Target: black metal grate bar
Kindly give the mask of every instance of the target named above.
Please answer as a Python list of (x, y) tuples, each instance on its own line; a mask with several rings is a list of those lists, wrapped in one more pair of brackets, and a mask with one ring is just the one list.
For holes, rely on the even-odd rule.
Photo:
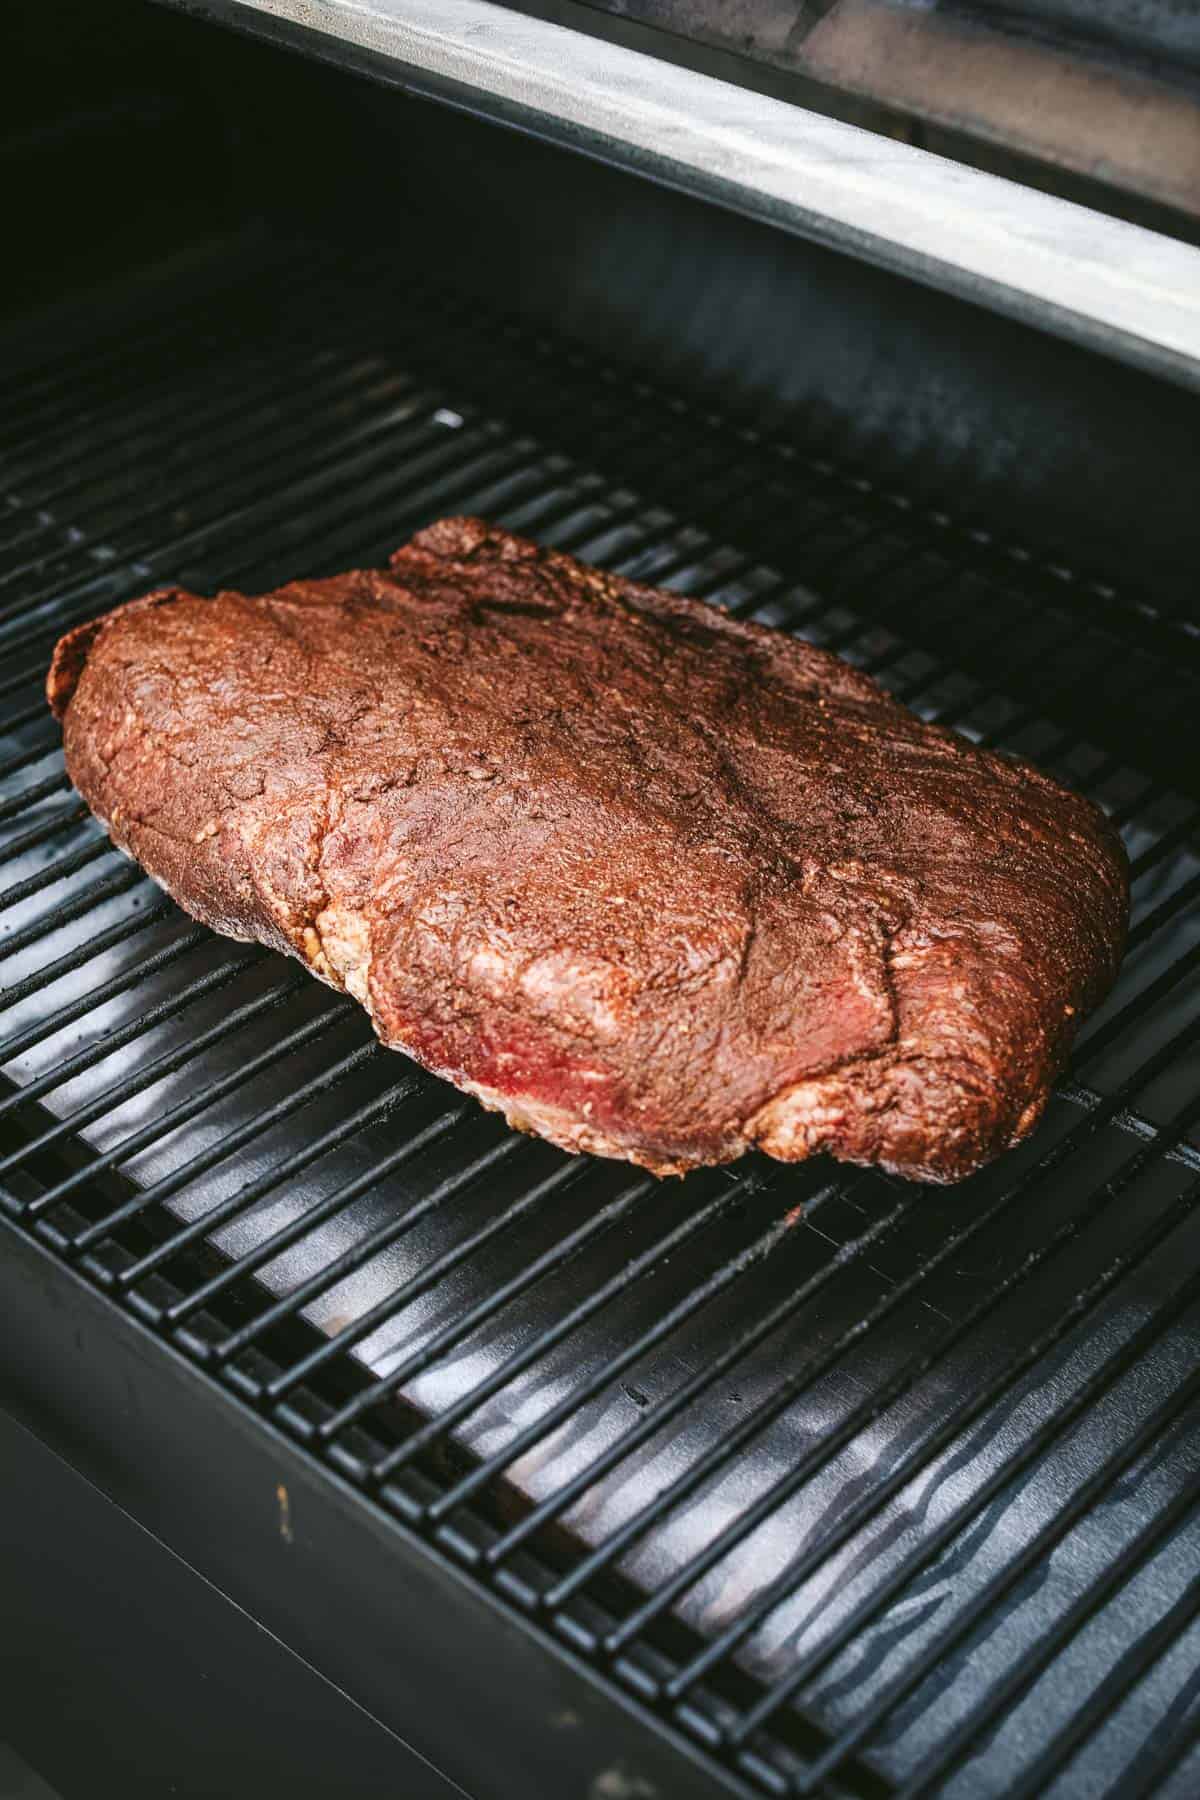
[[(991, 1497), (1038, 1457), (1048, 1442), (1083, 1412), (1105, 1385), (1131, 1366), (1139, 1351), (1126, 1346), (1105, 1365), (1105, 1375), (1087, 1388), (1083, 1399), (1055, 1414), (1014, 1460), (1005, 1464), (923, 1544), (921, 1551), (879, 1592), (817, 1649), (798, 1662), (785, 1679), (763, 1696), (730, 1733), (731, 1742), (743, 1743), (783, 1705), (791, 1701), (845, 1646), (867, 1617), (905, 1586), (914, 1574), (946, 1546)], [(1195, 1184), (1140, 1238), (1132, 1255), (1111, 1266), (1074, 1302), (1068, 1315), (1011, 1363), (997, 1389), (1008, 1386), (1035, 1365), (1042, 1355), (1066, 1336), (1090, 1310), (1194, 1213), (1200, 1194), (1200, 1184)], [(998, 1392), (988, 1391), (954, 1420), (955, 1431), (945, 1427), (888, 1477), (888, 1495), (881, 1490), (830, 1533), (818, 1548), (826, 1554), (849, 1538), (895, 1492), (957, 1435), (994, 1404)], [(716, 1651), (715, 1644), (671, 1680), (668, 1691), (675, 1700), (704, 1673)], [(1156, 1314), (1131, 1343), (1145, 1347), (1176, 1313), (1169, 1307)], [(802, 1566), (787, 1572), (790, 1585), (801, 1577)], [(769, 1596), (777, 1605), (785, 1596), (782, 1585)], [(1194, 1299), (1193, 1282), (1180, 1304), (1181, 1309)], [(744, 1619), (727, 1634), (730, 1640), (745, 1629)], [(815, 1566), (816, 1546), (806, 1557), (803, 1567)], [(1144, 1165), (1144, 1153), (1130, 1160)]]
[[(787, 1216), (775, 1221), (736, 1258), (724, 1263), (712, 1276), (638, 1338), (629, 1343), (609, 1364), (517, 1437), (504, 1451), (480, 1464), (473, 1472), (427, 1507), (428, 1517), (438, 1523), (495, 1477), (514, 1458), (571, 1415), (577, 1407), (612, 1381), (696, 1312), (771, 1253), (791, 1228)], [(464, 1417), (500, 1386), (506, 1385), (521, 1368), (545, 1353), (550, 1344), (544, 1338), (531, 1345), (458, 1403), (457, 1417)], [(661, 1262), (664, 1252), (658, 1249), (628, 1263), (610, 1290), (601, 1289), (586, 1302), (588, 1309), (570, 1323), (572, 1329), (607, 1299), (615, 1296), (625, 1284), (637, 1281)], [(432, 1442), (437, 1433), (428, 1425), (370, 1472), (376, 1480), (392, 1474), (420, 1448)], [(692, 1220), (667, 1242), (670, 1249), (690, 1236), (696, 1225)], [(907, 1203), (901, 1202), (896, 1209), (896, 1217)], [(719, 1197), (723, 1204), (729, 1200), (728, 1194)]]
[[(904, 1786), (904, 1800), (914, 1800), (936, 1787), (951, 1767), (960, 1764), (972, 1746), (1020, 1696), (1026, 1692), (1069, 1643), (1200, 1507), (1200, 1494), (1184, 1488), (1164, 1510), (1152, 1518), (1122, 1550), (1104, 1574), (1082, 1592), (1059, 1623), (1056, 1633), (1047, 1637), (1000, 1682), (979, 1711), (968, 1718)], [(1200, 1614), (1200, 1577), (1182, 1597), (1164, 1644)], [(1142, 1669), (1155, 1659), (1158, 1643), (1154, 1640), (1139, 1647)], [(1043, 1542), (1041, 1555), (1053, 1546)], [(1127, 1683), (1131, 1672), (1128, 1666), (1124, 1672)]]
[[(9, 1062), (120, 994), (150, 978), (208, 940), (201, 927), (186, 932), (166, 947), (157, 949), (126, 970), (60, 1007), (39, 1023), (0, 1042), (0, 1064)], [(14, 997), (25, 998), (95, 956), (99, 939), (93, 939), (83, 950), (72, 953), (12, 991)], [(133, 926), (143, 930), (169, 916), (166, 904), (150, 915), (143, 913), (104, 934), (103, 950), (134, 936)]]
[[(773, 1331), (779, 1323), (836, 1274), (844, 1263), (890, 1233), (914, 1202), (902, 1199), (891, 1211), (873, 1220), (867, 1230), (823, 1269), (817, 1271), (797, 1294), (762, 1320), (723, 1353), (719, 1361), (694, 1375), (684, 1388), (672, 1395), (668, 1407), (644, 1416), (637, 1427), (580, 1476), (559, 1491), (552, 1502), (545, 1502), (488, 1548), (486, 1561), (497, 1565), (509, 1551), (534, 1533), (545, 1521), (567, 1507), (601, 1475), (633, 1451), (684, 1405), (693, 1394), (702, 1391)], [(330, 1440), (401, 1386), (404, 1377), (394, 1372), (370, 1385), (321, 1423), (319, 1436)], [(512, 1296), (492, 1295), (488, 1313), (481, 1312), (472, 1323), (478, 1323)], [(372, 1471), (377, 1479), (387, 1476), (402, 1458)], [(808, 1201), (809, 1208), (819, 1203), (819, 1196)]]
[[(377, 1044), (364, 1044), (325, 1069), (310, 1085), (247, 1122), (242, 1128), (162, 1181), (141, 1192), (72, 1240), (72, 1251), (84, 1251), (101, 1242), (117, 1228), (180, 1190), (196, 1175), (238, 1150), (307, 1100), (340, 1082), (376, 1052)], [(333, 1130), (288, 1159), (280, 1178), (294, 1174), (371, 1121), (383, 1118), (415, 1089), (410, 1077), (349, 1116)], [(166, 1261), (186, 1242), (195, 1242), (246, 1205), (246, 1194), (269, 1193), (273, 1183), (251, 1183), (237, 1195), (237, 1206), (230, 1200), (187, 1228), (171, 1246), (163, 1246), (145, 1260), (142, 1275)], [(128, 1271), (122, 1271), (119, 1283), (128, 1288)]]
[(0, 822), (14, 816), (56, 793), (66, 792), (69, 785), (63, 773), (57, 773), (18, 793), (0, 803)]
[(0, 960), (17, 955), (69, 923), (97, 909), (103, 902), (127, 893), (146, 880), (138, 869), (125, 865), (62, 902), (50, 913), (0, 940)]
[[(7, 1004), (16, 1005), (132, 937), (170, 917), (172, 912), (171, 902), (162, 900), (150, 907), (96, 934), (74, 950), (65, 953), (32, 975), (12, 984), (4, 990)], [(61, 1014), (57, 1013), (35, 1029), (39, 1037), (53, 1035)], [(20, 1052), (9, 1047), (18, 1039), (10, 1039), (0, 1051), (1, 1060), (7, 1061)], [(199, 930), (189, 935), (195, 944), (205, 941), (205, 935)], [(147, 973), (152, 971), (147, 963)]]
[[(1168, 1610), (1119, 1661), (1011, 1791), (1012, 1800), (1032, 1800), (1049, 1791), (1050, 1783), (1061, 1768), (1101, 1726), (1149, 1668), (1177, 1642), (1200, 1613), (1200, 1580), (1191, 1581)], [(1131, 1785), (1122, 1784), (1121, 1793), (1152, 1794), (1175, 1763), (1180, 1763), (1200, 1733), (1200, 1719), (1194, 1714), (1176, 1729), (1142, 1749), (1137, 1770), (1131, 1772)], [(1179, 1495), (1162, 1519), (1168, 1530), (1186, 1516), (1194, 1496), (1190, 1489)], [(1126, 1550), (1122, 1572), (1131, 1577), (1140, 1558)], [(1162, 1539), (1151, 1524), (1142, 1537)], [(1084, 1615), (1090, 1594), (1077, 1603)]]
[[(229, 985), (238, 975), (264, 959), (265, 951), (251, 951), (199, 977), (116, 1032), (61, 1063), (0, 1103), (0, 1114), (55, 1089), (165, 1021), (174, 1017), (194, 1002)], [(71, 1131), (78, 1131), (156, 1079), (182, 1065), (196, 1050), (198, 1039), (188, 1049), (165, 1053), (137, 1072), (113, 1084), (99, 1100), (53, 1129), (37, 1147), (42, 1149)], [(288, 991), (293, 991), (301, 984), (295, 975), (285, 984), (254, 1000), (211, 1029), (211, 1042), (220, 1042), (233, 1028), (232, 1017), (254, 1016)], [(16, 1152), (10, 1162), (23, 1161), (25, 1152)]]
[[(54, 355), (40, 365), (22, 366), (6, 378), (0, 391), (14, 442), (22, 444), (33, 431), (39, 412), (58, 410), (67, 421), (77, 417), (78, 401), (97, 389), (111, 401), (128, 391), (130, 354), (128, 314), (100, 339), (91, 338), (67, 350), (56, 344)], [(278, 279), (314, 266), (311, 248), (291, 244), (255, 258), (253, 270), (244, 261), (232, 264), (239, 271), (231, 279), (206, 286), (203, 292), (176, 296), (168, 312), (137, 326), (137, 343), (144, 356), (165, 349), (168, 366), (174, 363), (182, 340), (199, 352), (197, 361), (203, 368), (208, 353), (221, 347), (221, 334), (214, 329), (200, 330), (211, 314), (230, 302), (237, 316), (245, 319), (248, 282)]]
[[(244, 1185), (234, 1196), (181, 1231), (170, 1242), (144, 1258), (139, 1275), (150, 1273), (190, 1246), (208, 1238), (213, 1231), (292, 1176), (298, 1174), (366, 1126), (385, 1119), (418, 1090), (419, 1081), (410, 1075), (345, 1117), (336, 1127), (308, 1142), (265, 1176)], [(75, 1247), (85, 1248), (111, 1234), (124, 1220), (142, 1212), (180, 1185), (173, 1180), (159, 1184), (160, 1193), (147, 1190), (96, 1226), (79, 1235)], [(326, 1073), (323, 1084), (327, 1087), (342, 1079), (354, 1065), (348, 1057)], [(377, 1046), (367, 1045), (350, 1054), (359, 1064), (372, 1054)], [(121, 1280), (122, 1288), (131, 1285), (128, 1280)]]
[[(157, 371), (158, 379), (132, 388), (127, 382), (128, 365), (108, 384), (93, 391), (91, 408), (69, 396), (44, 417), (38, 430), (12, 419), (0, 445), (8, 479), (25, 503), (36, 508), (31, 525), (42, 530), (56, 522), (56, 512), (46, 511), (79, 492), (90, 493), (96, 484), (98, 460), (108, 452), (137, 451), (143, 428), (155, 432), (160, 453), (179, 437), (182, 418), (205, 424), (218, 417), (237, 418), (251, 386), (257, 399), (271, 398), (270, 373), (277, 368), (303, 380), (306, 368), (301, 359), (307, 345), (321, 345), (321, 326), (311, 318), (310, 307), (336, 295), (336, 270), (329, 269), (295, 295), (301, 309), (294, 320), (281, 314), (270, 331), (257, 341), (247, 338), (237, 304), (227, 312), (217, 307), (207, 341), (221, 358), (215, 385), (212, 366), (193, 356), (172, 361)], [(7, 543), (12, 548), (25, 540), (20, 535)], [(132, 456), (122, 469), (136, 467)], [(279, 399), (286, 397), (286, 387), (279, 387)], [(45, 488), (47, 479), (60, 485)]]
[[(335, 1190), (324, 1201), (304, 1211), (295, 1221), (275, 1232), (236, 1262), (163, 1310), (164, 1322), (175, 1328), (226, 1292), (235, 1280), (258, 1271), (315, 1230), (320, 1224), (344, 1211), (347, 1206), (454, 1129), (468, 1113), (465, 1106), (451, 1109), (405, 1139), (401, 1146), (373, 1164), (365, 1174)], [(196, 1241), (196, 1233), (184, 1243), (175, 1238), (161, 1248), (167, 1253), (152, 1263), (144, 1258), (135, 1279), (139, 1280)], [(258, 1334), (251, 1332), (241, 1343), (205, 1344), (204, 1355), (213, 1362), (226, 1360)], [(197, 1222), (208, 1236), (212, 1228), (208, 1216)], [(264, 1187), (262, 1194), (252, 1193), (250, 1203), (270, 1192), (276, 1181)], [(248, 1202), (239, 1192), (236, 1211), (242, 1211)], [(425, 1198), (423, 1215), (433, 1209)], [(452, 1196), (442, 1193), (435, 1205)], [(230, 1218), (236, 1215), (231, 1205)]]
[(30, 851), (88, 818), (87, 808), (81, 802), (75, 802), (61, 810), (58, 814), (12, 839), (0, 849), (0, 863), (16, 860)]
[[(720, 1191), (710, 1202), (641, 1257), (634, 1259), (625, 1266), (619, 1279), (623, 1284), (634, 1281), (719, 1218), (751, 1178), (747, 1177)], [(295, 1385), (293, 1378), (295, 1371), (289, 1370), (286, 1375), (277, 1378), (267, 1387), (266, 1396), (277, 1402)], [(610, 1291), (607, 1287), (597, 1290), (585, 1304), (590, 1312), (602, 1307)], [(327, 1346), (323, 1346), (306, 1360), (307, 1371), (311, 1372), (326, 1356)], [(420, 1432), (405, 1447), (406, 1452), (410, 1451), (420, 1437)], [(514, 1358), (515, 1365), (521, 1358)]]
[[(1026, 1194), (1031, 1178), (973, 1217), (926, 1261), (912, 1270), (834, 1341), (812, 1364), (805, 1364), (764, 1409), (745, 1415), (708, 1458), (700, 1460), (641, 1512), (626, 1523), (617, 1537), (595, 1550), (543, 1597), (548, 1607), (560, 1606), (613, 1560), (670, 1506), (677, 1506), (846, 1355), (847, 1351), (889, 1316), (944, 1263), (957, 1256)], [(877, 1218), (868, 1231), (842, 1245), (834, 1260), (731, 1345), (719, 1360), (701, 1370), (564, 1488), (500, 1538), (488, 1551), (488, 1561), (496, 1564), (548, 1520), (563, 1511), (600, 1478), (667, 1423), (797, 1311), (845, 1264), (863, 1252), (896, 1220), (895, 1212)], [(1082, 1139), (1105, 1122), (1099, 1111), (1087, 1117), (1032, 1173), (1033, 1178), (1047, 1176), (1070, 1155)], [(886, 1395), (873, 1395), (851, 1416), (858, 1427), (907, 1388), (924, 1368), (927, 1357), (901, 1372)], [(1091, 1211), (1086, 1209), (1066, 1223), (1037, 1253), (1037, 1266), (1084, 1231)], [(371, 1389), (326, 1422), (323, 1430), (330, 1433), (362, 1411)], [(1128, 1098), (1124, 1091), (1108, 1106), (1115, 1113)], [(990, 1298), (997, 1306), (1007, 1295), (1007, 1287)], [(1011, 1284), (1033, 1272), (1027, 1264)]]
[(76, 850), (63, 855), (41, 872), (0, 891), (0, 912), (20, 904), (104, 856), (113, 854), (113, 847), (107, 838), (92, 841)]
[[(308, 290), (302, 315), (284, 323), (267, 344), (252, 348), (248, 366), (235, 358), (214, 391), (211, 369), (188, 362), (156, 384), (151, 396), (117, 389), (92, 416), (99, 424), (80, 443), (80, 427), (89, 421), (71, 408), (37, 434), (19, 430), (9, 456), (10, 478), (22, 488), (25, 502), (56, 510), (43, 516), (52, 522), (73, 499), (86, 510), (97, 492), (96, 454), (128, 443), (132, 451), (114, 474), (120, 491), (136, 488), (140, 473), (155, 468), (155, 460), (176, 440), (185, 407), (189, 441), (203, 442), (198, 433), (229, 420), (242, 422), (247, 389), (252, 387), (254, 408), (285, 400), (297, 378), (320, 382), (330, 370), (344, 373), (349, 366), (337, 349), (330, 347), (319, 323), (308, 315), (313, 299), (333, 296), (327, 283)], [(47, 525), (36, 514), (33, 524), (4, 542), (9, 552)], [(237, 334), (236, 318), (227, 321), (231, 334)], [(77, 524), (80, 513), (72, 508), (72, 524)], [(105, 493), (113, 477), (106, 472)]]
[[(818, 1790), (832, 1773), (969, 1633), (1002, 1596), (1062, 1540), (1085, 1508), (1099, 1500), (1123, 1473), (1172, 1429), (1180, 1415), (1200, 1399), (1200, 1373), (1197, 1369), (1177, 1393), (1159, 1407), (1118, 1453), (1099, 1466), (1072, 1497), (1071, 1504), (1013, 1557), (1002, 1578), (980, 1592), (962, 1612), (951, 1629), (917, 1659), (853, 1725), (845, 1730), (797, 1787), (802, 1793)], [(1186, 1282), (1178, 1295), (1082, 1388), (1077, 1407), (1054, 1420), (1045, 1438), (1058, 1434), (1077, 1418), (1127, 1371), (1136, 1354), (1153, 1348), (1165, 1327), (1200, 1298), (1199, 1273)], [(1024, 1463), (1005, 1473), (1017, 1475)]]
[[(617, 1653), (684, 1591), (733, 1549), (773, 1509), (834, 1457), (842, 1444), (892, 1405), (1046, 1261), (1080, 1235), (1092, 1213), (1115, 1197), (1111, 1184), (1094, 1197), (1089, 1208), (1066, 1223), (946, 1332), (932, 1349), (903, 1366), (880, 1392), (866, 1396), (840, 1426), (783, 1476), (778, 1485), (714, 1539), (701, 1558), (680, 1570), (669, 1587), (648, 1599), (611, 1634), (606, 1648)], [(583, 1560), (545, 1596), (547, 1606), (558, 1606), (624, 1551), (635, 1537), (660, 1521), (665, 1512), (685, 1499), (729, 1455), (734, 1454), (770, 1420), (748, 1417), (723, 1444), (706, 1467), (697, 1466), (660, 1493), (615, 1536)], [(755, 1602), (754, 1610), (728, 1627), (722, 1641), (725, 1651), (736, 1646), (758, 1622), (786, 1598), (806, 1572), (850, 1536), (869, 1514), (862, 1502), (858, 1512), (848, 1511), (831, 1531), (807, 1552), (803, 1563), (782, 1573), (774, 1587)], [(999, 1218), (1026, 1189), (1024, 1185), (979, 1215), (957, 1236), (907, 1278), (910, 1290)], [(1101, 1121), (1092, 1113), (1030, 1173), (1044, 1177), (1060, 1165), (1085, 1133), (1093, 1132)], [(676, 1700), (710, 1665), (709, 1652), (672, 1678), (669, 1691)], [(993, 1401), (994, 1393), (976, 1395), (970, 1407), (955, 1418), (953, 1435)], [(779, 1395), (781, 1407), (797, 1397), (811, 1381), (812, 1373), (804, 1368)], [(840, 1355), (878, 1321), (869, 1314), (837, 1346)], [(1136, 1154), (1125, 1167), (1131, 1176), (1149, 1152)], [(1014, 1379), (1024, 1364), (1019, 1358), (1005, 1378)], [(871, 1511), (884, 1503), (886, 1495), (871, 1496)], [(888, 1486), (904, 1484), (894, 1471)], [(880, 1318), (892, 1309), (890, 1305), (877, 1309)], [(908, 1295), (897, 1294), (894, 1304)]]
[[(113, 1148), (48, 1189), (29, 1205), (29, 1217), (40, 1216), (153, 1144), (292, 1053), (317, 1039), (347, 1015), (348, 1005), (335, 1005), (283, 1036), (265, 1050), (247, 1059), (240, 1068), (160, 1113), (153, 1124), (131, 1134)], [(304, 1084), (225, 1138), (210, 1151), (189, 1159), (169, 1182), (159, 1183), (138, 1198), (136, 1211), (181, 1188), (202, 1171), (233, 1154), (355, 1068), (371, 1050), (365, 1045), (325, 1070), (318, 1079)], [(109, 1234), (108, 1219), (72, 1239), (72, 1249), (84, 1249)], [(273, 991), (257, 1011), (278, 1005), (280, 996)], [(238, 1024), (256, 1015), (244, 1010)], [(122, 1209), (122, 1220), (133, 1213)]]

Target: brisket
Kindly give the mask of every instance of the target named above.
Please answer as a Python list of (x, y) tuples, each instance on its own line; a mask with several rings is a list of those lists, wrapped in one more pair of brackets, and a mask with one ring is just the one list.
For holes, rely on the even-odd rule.
[(822, 1152), (922, 1179), (958, 1180), (1030, 1132), (1083, 1014), (1106, 993), (1118, 965), (1127, 920), (1127, 867), (1119, 840), (1099, 810), (1030, 767), (921, 721), (833, 655), (687, 599), (645, 589), (470, 519), (449, 519), (421, 531), (389, 567), (294, 583), (261, 597), (161, 589), (63, 637), (47, 680), (73, 782), (113, 837), (188, 911), (220, 932), (278, 947), (366, 1005), (380, 1038), (555, 1144), (633, 1160), (661, 1174), (731, 1159), (753, 1146), (788, 1161)]

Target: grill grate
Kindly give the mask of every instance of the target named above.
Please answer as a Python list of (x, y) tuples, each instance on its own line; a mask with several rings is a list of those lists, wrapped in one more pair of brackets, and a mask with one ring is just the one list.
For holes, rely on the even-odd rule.
[[(546, 1628), (603, 1664), (756, 1793), (1193, 1792), (1200, 1651), (1196, 1446), (1200, 1215), (1200, 797), (1177, 762), (1200, 643), (1152, 610), (848, 472), (818, 447), (772, 443), (392, 268), (300, 253), (237, 270), (226, 291), (11, 377), (0, 422), (0, 689), (8, 715), (0, 758), (1, 1198), (10, 1215)], [(522, 1139), (374, 1041), (359, 1011), (276, 958), (197, 930), (117, 853), (71, 794), (39, 685), (57, 632), (159, 581), (250, 587), (379, 560), (419, 524), (450, 509), (478, 510), (595, 561), (809, 635), (869, 669), (925, 716), (1026, 754), (1096, 796), (1121, 824), (1134, 864), (1135, 921), (1127, 964), (1033, 1141), (959, 1191), (926, 1191), (822, 1162), (787, 1170), (757, 1159), (667, 1185)]]

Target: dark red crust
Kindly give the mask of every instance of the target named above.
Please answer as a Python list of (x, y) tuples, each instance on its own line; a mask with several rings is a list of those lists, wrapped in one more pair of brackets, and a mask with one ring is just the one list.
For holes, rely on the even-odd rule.
[(294, 584), (260, 598), (160, 590), (68, 635), (58, 645), (47, 684), (75, 784), (112, 833), (191, 912), (219, 930), (284, 948), (366, 1001), (380, 1036), (556, 1142), (628, 1158), (663, 1173), (734, 1157), (752, 1143), (788, 1160), (819, 1151), (938, 1181), (964, 1177), (1033, 1127), (1082, 1014), (1107, 991), (1119, 961), (1127, 917), (1127, 865), (1118, 839), (1098, 810), (1030, 768), (921, 722), (836, 657), (690, 601), (633, 585), (469, 519), (432, 525), (392, 558), (392, 568)]

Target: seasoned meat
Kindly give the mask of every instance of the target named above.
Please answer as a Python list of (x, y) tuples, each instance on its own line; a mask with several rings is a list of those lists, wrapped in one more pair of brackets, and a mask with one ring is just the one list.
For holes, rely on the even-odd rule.
[(73, 782), (110, 832), (188, 911), (221, 932), (286, 950), (365, 1004), (380, 1037), (526, 1128), (568, 1148), (624, 1158), (662, 1174), (732, 1159), (753, 1145), (788, 1161), (820, 1152), (934, 1181), (958, 1180), (1031, 1131), (1083, 1013), (1108, 990), (1120, 957), (1128, 906), (1125, 854), (1100, 811), (1034, 770), (922, 722), (833, 655), (686, 599), (648, 590), (470, 519), (447, 519), (421, 532), (380, 570), (294, 583), (261, 597), (159, 590), (65, 636), (47, 680)]

